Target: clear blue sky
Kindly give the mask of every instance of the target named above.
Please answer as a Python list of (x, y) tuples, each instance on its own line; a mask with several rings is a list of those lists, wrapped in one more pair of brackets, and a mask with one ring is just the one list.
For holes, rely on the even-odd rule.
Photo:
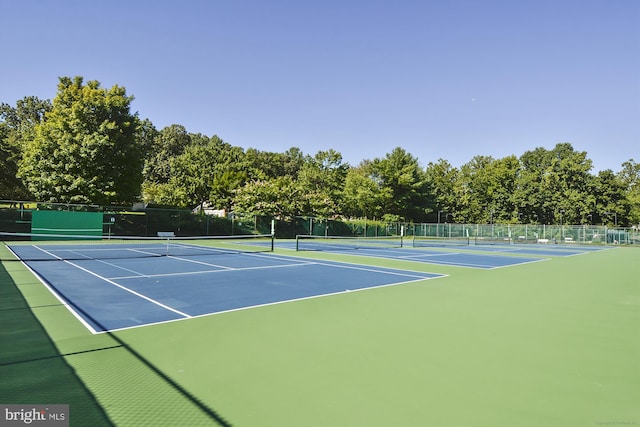
[(618, 171), (622, 162), (632, 158), (640, 162), (640, 0), (425, 0), (351, 1), (347, 0), (175, 1), (0, 0), (0, 27), (3, 43), (0, 71), (0, 101), (12, 104), (26, 96), (54, 98), (59, 75), (100, 81), (103, 87), (124, 86), (135, 99), (132, 108), (160, 129), (174, 123), (184, 125), (189, 132), (217, 135), (233, 145), (282, 152), (295, 145), (308, 154), (332, 148), (342, 153), (344, 160), (355, 166), (362, 160), (383, 157), (398, 145), (419, 159), (423, 166), (442, 157), (458, 167), (480, 154), (498, 158), (542, 147), (552, 149), (558, 142), (570, 142), (576, 150), (586, 151), (594, 163), (594, 172), (608, 168)]

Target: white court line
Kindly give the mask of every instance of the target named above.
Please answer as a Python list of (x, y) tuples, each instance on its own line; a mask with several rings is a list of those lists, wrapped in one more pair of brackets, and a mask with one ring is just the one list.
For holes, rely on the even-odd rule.
[[(129, 251), (136, 252), (151, 256), (152, 257), (159, 257), (163, 255), (155, 252), (151, 252), (136, 248), (125, 248), (125, 250)], [(164, 250), (164, 248), (161, 249)]]
[(418, 272), (414, 275), (406, 273), (411, 270), (397, 268), (368, 266), (361, 264), (347, 262), (341, 261), (321, 260), (314, 258), (310, 258), (291, 256), (283, 256), (267, 254), (257, 254), (251, 254), (254, 256), (280, 259), (285, 260), (303, 260), (307, 260), (308, 263), (336, 267), (356, 269), (367, 271), (392, 274), (408, 276), (409, 277), (422, 277), (427, 279), (431, 277), (420, 276), (420, 274), (437, 275), (436, 277), (443, 276), (443, 273)]
[[(426, 255), (417, 255), (397, 256), (386, 256), (382, 258), (401, 261), (418, 262), (424, 264), (447, 265), (466, 268), (477, 268), (490, 269), (495, 267), (490, 265), (468, 263), (464, 264), (455, 262), (437, 261), (431, 261), (427, 259), (423, 260), (414, 257), (420, 257)], [(369, 254), (365, 252), (354, 251), (354, 253), (349, 252), (349, 255), (366, 257), (373, 258), (381, 258), (378, 256)], [(456, 252), (454, 253), (449, 253), (435, 254), (432, 256), (447, 256), (453, 254), (461, 254)], [(379, 252), (375, 253), (379, 255)], [(430, 254), (425, 256), (431, 256)], [(413, 259), (409, 258), (413, 256)]]
[[(446, 252), (448, 253), (426, 254), (420, 254), (397, 256), (389, 256), (383, 257), (396, 260), (405, 261), (416, 262), (439, 265), (452, 266), (464, 268), (480, 268), (489, 270), (494, 269), (512, 267), (529, 263), (549, 260), (549, 258), (543, 258), (527, 261), (522, 261), (512, 264), (497, 266), (493, 265), (470, 263), (465, 263), (446, 261), (423, 259), (421, 258), (427, 257), (425, 258), (454, 255), (466, 255), (459, 252)], [(355, 256), (376, 257), (375, 255), (370, 255), (365, 252), (353, 251), (359, 253), (354, 253)]]
[(495, 267), (493, 266), (484, 264), (464, 263), (447, 261), (443, 261), (433, 260), (434, 261), (426, 260), (417, 262), (423, 262), (429, 264), (442, 265), (458, 267), (465, 268), (472, 268), (476, 269), (478, 268), (487, 269), (491, 269)]
[[(155, 274), (149, 274), (141, 276), (131, 276), (113, 277), (112, 280), (135, 279), (150, 277), (169, 277), (199, 274), (214, 273), (222, 273), (230, 271), (239, 271), (258, 270), (278, 268), (290, 268), (311, 265), (322, 265), (330, 267), (358, 270), (408, 277), (423, 279), (427, 279), (432, 278), (424, 275), (431, 275), (442, 276), (438, 273), (424, 273), (420, 272), (410, 273), (405, 270), (383, 267), (372, 267), (349, 263), (328, 261), (324, 262), (316, 259), (303, 261), (294, 260), (288, 257), (284, 257), (256, 254), (250, 254), (254, 256), (270, 259), (277, 259), (291, 262), (295, 261), (295, 264), (287, 264), (266, 266), (234, 268), (228, 267), (222, 270), (185, 271), (185, 272)], [(217, 265), (211, 264), (215, 267)], [(207, 265), (206, 263), (201, 263)]]
[(83, 325), (93, 334), (97, 334), (105, 331), (96, 331), (79, 313), (75, 311), (73, 307), (66, 301), (50, 286), (48, 282), (27, 264), (22, 260), (22, 264), (41, 282), (58, 301)]
[[(407, 281), (387, 284), (356, 289), (351, 290), (347, 289), (343, 291), (314, 295), (303, 297), (249, 306), (208, 313), (201, 314), (190, 317), (196, 319), (197, 318), (206, 317), (246, 310), (282, 304), (307, 300), (327, 297), (363, 291), (367, 291), (375, 289), (402, 285), (414, 283), (424, 280), (429, 280), (447, 277), (448, 275), (443, 274), (433, 277), (422, 277)], [(186, 320), (184, 319), (172, 319), (170, 320), (162, 321), (109, 330), (110, 331), (100, 331), (98, 334), (109, 332), (113, 332), (150, 326), (176, 322)]]
[[(127, 271), (136, 275), (136, 277), (154, 277), (159, 276), (187, 274), (192, 274), (206, 272), (213, 272), (218, 270), (210, 270), (199, 272), (171, 273), (162, 274), (158, 275), (151, 275), (145, 274), (135, 270), (120, 266), (111, 262), (109, 262), (100, 259), (88, 258), (90, 260), (97, 261), (109, 266), (126, 271)], [(222, 269), (227, 270), (236, 270), (233, 268), (221, 265), (194, 260), (175, 256), (168, 256), (166, 257), (182, 261), (205, 265)], [(112, 277), (111, 280), (123, 279), (127, 279), (134, 278), (131, 276), (123, 276), (121, 277)], [(138, 250), (134, 250), (134, 251), (147, 254), (154, 254)], [(156, 258), (161, 257), (156, 254), (151, 258)], [(77, 254), (82, 256), (82, 254)], [(41, 250), (41, 248), (37, 248)]]
[(233, 269), (234, 268), (221, 265), (206, 262), (175, 256), (167, 256), (170, 258), (178, 260), (187, 262), (215, 267), (222, 269), (233, 270)]
[[(77, 319), (91, 331), (96, 334), (129, 329), (193, 318), (202, 317), (261, 307), (341, 294), (351, 292), (364, 291), (373, 289), (399, 285), (439, 278), (446, 277), (446, 274), (414, 272), (412, 273), (405, 270), (382, 267), (372, 267), (356, 264), (333, 261), (322, 262), (318, 260), (314, 260), (284, 256), (273, 256), (269, 254), (251, 254), (249, 255), (273, 259), (280, 259), (296, 263), (277, 266), (250, 267), (235, 270), (250, 270), (272, 268), (284, 268), (313, 265), (320, 265), (337, 268), (352, 269), (399, 276), (408, 277), (413, 279), (389, 284), (335, 292), (261, 304), (192, 316), (174, 309), (119, 284), (110, 279), (104, 277), (67, 260), (61, 258), (41, 248), (37, 248), (44, 252), (100, 279), (182, 316), (182, 319), (176, 319), (164, 321), (147, 323), (123, 328), (111, 329), (104, 331), (96, 331), (74, 310), (69, 305), (62, 301)], [(229, 270), (216, 270), (212, 272), (224, 272)], [(183, 274), (196, 274), (200, 272), (191, 272)], [(56, 291), (51, 292), (58, 298)], [(135, 276), (131, 278), (139, 278), (143, 276)], [(41, 279), (47, 288), (46, 282)]]
[(149, 297), (119, 284), (111, 280), (93, 272), (69, 261), (64, 261), (67, 263), (98, 278), (121, 289), (148, 301), (161, 307), (165, 309), (173, 312), (186, 318), (190, 318), (191, 316), (164, 304)]
[(520, 262), (516, 264), (513, 264), (501, 266), (496, 266), (491, 268), (491, 269), (495, 269), (511, 267), (515, 266), (528, 264), (531, 263), (535, 263), (545, 261), (549, 261), (552, 259), (550, 258), (539, 258), (541, 259), (536, 259), (528, 261)]
[[(126, 287), (119, 284), (111, 280), (91, 271), (76, 264), (70, 261), (62, 259), (62, 261), (96, 277), (106, 282), (123, 290), (139, 297), (148, 301), (165, 309), (173, 312), (186, 318), (191, 318), (192, 316), (175, 309), (144, 295)], [(36, 246), (40, 250), (54, 257), (59, 258), (53, 254), (41, 248)]]
[(215, 273), (223, 273), (233, 271), (238, 271), (259, 270), (264, 269), (287, 268), (316, 264), (312, 262), (302, 263), (271, 266), (248, 267), (238, 268), (227, 268), (215, 270), (190, 271), (182, 272), (165, 273), (133, 276), (122, 276), (109, 278), (112, 280), (135, 279), (140, 278), (171, 277), (178, 276), (193, 275)]
[[(416, 257), (424, 257), (425, 255), (421, 255), (415, 254), (416, 255), (396, 256), (390, 256), (384, 257), (401, 261), (417, 262), (427, 264), (443, 265), (447, 265), (466, 268), (477, 268), (490, 269), (495, 267), (490, 265), (469, 263), (464, 263), (462, 264), (458, 262), (444, 261), (425, 259), (419, 259)], [(445, 253), (429, 255), (426, 255), (428, 257), (437, 256), (448, 256), (452, 254), (461, 254), (457, 252), (453, 252), (451, 253)], [(366, 254), (359, 253), (354, 255), (359, 256), (371, 257), (371, 255)]]
[(479, 252), (499, 253), (511, 253), (520, 251), (520, 249), (500, 248), (499, 248), (491, 250), (491, 249), (482, 250), (484, 249), (471, 249), (472, 251), (475, 250)]
[(102, 260), (97, 259), (94, 261), (97, 261), (106, 265), (120, 269), (128, 272), (133, 273), (139, 276), (144, 276), (144, 274), (135, 270), (120, 266), (116, 264)]
[(461, 253), (459, 252), (448, 252), (447, 253), (443, 253), (421, 254), (416, 254), (403, 256), (399, 256), (396, 258), (401, 259), (424, 258), (440, 257), (444, 256), (457, 255), (461, 255)]
[(417, 280), (433, 278), (433, 277), (424, 276), (426, 275), (431, 276), (436, 275), (435, 277), (441, 276), (436, 273), (424, 273), (425, 275), (423, 275), (417, 272), (413, 274), (401, 270), (395, 271), (390, 271), (384, 267), (376, 268), (352, 265), (338, 265), (330, 263), (322, 262), (316, 262), (315, 264), (338, 268), (351, 269), (366, 271), (371, 272), (409, 277), (419, 279)]

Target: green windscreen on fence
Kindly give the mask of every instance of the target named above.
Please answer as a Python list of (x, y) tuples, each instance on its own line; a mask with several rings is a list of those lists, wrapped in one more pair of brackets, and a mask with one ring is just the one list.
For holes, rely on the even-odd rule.
[(58, 211), (41, 210), (33, 210), (32, 217), (31, 232), (38, 235), (48, 234), (52, 235), (97, 236), (102, 236), (103, 228), (103, 214), (99, 212)]

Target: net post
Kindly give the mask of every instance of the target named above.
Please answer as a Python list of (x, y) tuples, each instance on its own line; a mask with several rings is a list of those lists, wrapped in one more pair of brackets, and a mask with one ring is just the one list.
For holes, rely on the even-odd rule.
[(403, 248), (403, 239), (405, 231), (405, 229), (404, 225), (401, 226), (400, 235), (400, 248)]
[(271, 222), (271, 252), (275, 251), (274, 250), (275, 242), (275, 219), (272, 219)]
[(170, 254), (169, 253), (170, 247), (170, 241), (174, 236), (175, 238), (175, 233), (171, 231), (169, 232), (162, 232), (160, 231), (156, 233), (159, 238), (165, 238), (166, 240), (166, 255)]

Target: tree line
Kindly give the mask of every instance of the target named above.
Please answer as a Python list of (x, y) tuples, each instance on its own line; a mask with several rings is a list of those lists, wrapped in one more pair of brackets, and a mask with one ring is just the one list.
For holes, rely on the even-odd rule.
[(241, 214), (260, 215), (284, 218), (311, 216), (326, 218), (365, 218), (392, 221), (482, 223), (602, 224), (637, 225), (640, 221), (640, 165), (631, 159), (623, 163), (619, 171), (606, 170), (592, 174), (593, 165), (586, 152), (576, 151), (570, 143), (558, 143), (552, 150), (539, 147), (521, 154), (497, 159), (479, 154), (460, 167), (453, 167), (447, 160), (437, 159), (422, 167), (418, 159), (401, 147), (395, 147), (382, 158), (366, 159), (357, 165), (348, 165), (337, 150), (329, 149), (310, 155), (295, 146), (282, 153), (235, 147), (218, 137), (188, 132), (184, 126), (176, 124), (157, 130), (151, 122), (131, 112), (131, 98), (124, 87), (103, 88), (98, 81), (85, 82), (82, 77), (61, 77), (53, 101), (27, 96), (13, 105), (0, 103), (0, 199), (117, 205), (139, 202), (190, 208), (207, 205)]

